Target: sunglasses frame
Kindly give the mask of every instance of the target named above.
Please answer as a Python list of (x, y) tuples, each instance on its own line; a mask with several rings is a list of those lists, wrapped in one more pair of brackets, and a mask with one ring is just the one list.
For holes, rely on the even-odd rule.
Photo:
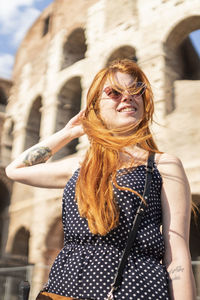
[[(123, 92), (119, 91), (116, 89), (112, 87), (108, 86), (103, 90), (103, 91), (108, 97), (114, 100), (121, 100), (124, 94)], [(133, 93), (134, 94), (129, 93), (127, 94), (137, 97), (142, 96), (147, 88), (146, 84), (142, 82), (138, 82), (135, 84), (140, 86), (136, 86), (136, 88), (140, 88), (141, 86), (141, 90), (140, 92), (135, 94)]]

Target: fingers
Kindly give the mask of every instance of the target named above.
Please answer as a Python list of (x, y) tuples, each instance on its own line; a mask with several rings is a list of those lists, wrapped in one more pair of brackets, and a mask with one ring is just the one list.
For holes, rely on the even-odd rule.
[(71, 119), (66, 125), (66, 127), (72, 127), (81, 126), (81, 121), (83, 118), (85, 114), (85, 109), (82, 110)]
[(78, 114), (79, 117), (82, 118), (86, 115), (85, 114), (86, 109), (82, 109)]
[(85, 109), (82, 110), (72, 118), (69, 122), (75, 125), (76, 125), (81, 123), (81, 121), (85, 115)]

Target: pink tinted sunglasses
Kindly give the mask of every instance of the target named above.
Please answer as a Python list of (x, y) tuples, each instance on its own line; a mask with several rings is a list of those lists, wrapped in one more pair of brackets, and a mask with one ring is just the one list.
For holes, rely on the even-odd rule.
[[(123, 96), (123, 92), (119, 92), (119, 91), (113, 88), (108, 86), (102, 91), (105, 92), (107, 96), (114, 100), (121, 100)], [(135, 94), (134, 92), (132, 93), (134, 94), (130, 93), (129, 94), (134, 96), (137, 97), (141, 96), (145, 91), (147, 87), (143, 82), (138, 82), (130, 89), (134, 91), (135, 89)], [(137, 91), (138, 89), (138, 93)]]

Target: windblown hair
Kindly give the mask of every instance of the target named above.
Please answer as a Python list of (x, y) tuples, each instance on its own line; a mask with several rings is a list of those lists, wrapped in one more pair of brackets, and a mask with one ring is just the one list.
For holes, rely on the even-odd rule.
[[(90, 147), (81, 166), (79, 176), (76, 187), (76, 197), (78, 204), (79, 212), (81, 216), (87, 219), (90, 231), (94, 234), (105, 235), (118, 225), (119, 217), (119, 209), (113, 195), (113, 184), (118, 188), (122, 190), (129, 190), (138, 195), (142, 200), (142, 196), (135, 191), (127, 187), (119, 186), (116, 180), (117, 171), (120, 167), (120, 152), (125, 152), (124, 147), (131, 145), (136, 145), (150, 152), (159, 152), (150, 132), (149, 125), (152, 121), (152, 116), (154, 111), (153, 96), (149, 81), (145, 75), (135, 62), (126, 59), (115, 61), (108, 66), (97, 73), (89, 89), (87, 96), (87, 105), (85, 115), (82, 122), (82, 126), (90, 141)], [(105, 82), (108, 80), (115, 89), (121, 89), (114, 76), (117, 71), (128, 74), (134, 77), (134, 82), (141, 82), (145, 84), (146, 88), (143, 94), (144, 112), (143, 118), (133, 125), (119, 129), (113, 129), (107, 128), (100, 116), (99, 107), (99, 102), (101, 98)]]

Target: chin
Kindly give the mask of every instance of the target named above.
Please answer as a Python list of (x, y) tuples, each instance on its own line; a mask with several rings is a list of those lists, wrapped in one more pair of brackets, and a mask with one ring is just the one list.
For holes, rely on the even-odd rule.
[(136, 123), (137, 125), (138, 120), (134, 120), (136, 119), (132, 120), (129, 122), (122, 122), (119, 126), (115, 127), (119, 129), (121, 128), (125, 128), (132, 125), (133, 127)]
[[(119, 135), (126, 136), (132, 135), (135, 131), (135, 128), (130, 129), (129, 126), (132, 126), (130, 125), (135, 126), (133, 125), (137, 123), (135, 122), (130, 123), (122, 124), (119, 126), (112, 127), (112, 129), (117, 131), (115, 135)], [(118, 131), (119, 129), (119, 133)], [(110, 128), (111, 130), (111, 127)]]

